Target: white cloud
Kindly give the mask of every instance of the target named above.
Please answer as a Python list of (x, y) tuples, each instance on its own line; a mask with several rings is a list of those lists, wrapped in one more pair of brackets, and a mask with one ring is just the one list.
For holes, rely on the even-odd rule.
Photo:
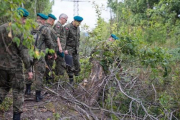
[[(79, 0), (82, 1), (91, 1), (91, 2), (79, 2), (79, 15), (83, 17), (84, 19), (82, 23), (82, 24), (86, 24), (92, 28), (90, 29), (95, 28), (96, 21), (97, 17), (96, 14), (95, 9), (94, 9), (92, 4), (92, 0)], [(68, 21), (69, 22), (73, 21), (73, 16), (74, 18), (73, 14), (74, 6), (73, 2), (69, 2), (68, 0), (64, 1), (59, 0), (55, 0), (55, 3), (52, 8), (52, 14), (53, 14), (58, 18), (61, 13), (64, 13), (68, 15), (69, 16)], [(102, 13), (102, 17), (106, 20), (104, 21), (108, 21), (110, 18), (110, 16), (109, 9), (105, 8), (108, 10), (103, 10)], [(96, 4), (100, 5), (103, 4), (106, 8), (107, 4), (107, 0), (95, 0)]]

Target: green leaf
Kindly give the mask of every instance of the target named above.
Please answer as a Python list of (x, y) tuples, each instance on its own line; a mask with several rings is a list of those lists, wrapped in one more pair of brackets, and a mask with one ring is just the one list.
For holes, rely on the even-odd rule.
[(20, 44), (20, 39), (16, 37), (13, 38), (13, 43), (14, 41), (17, 45), (18, 47)]

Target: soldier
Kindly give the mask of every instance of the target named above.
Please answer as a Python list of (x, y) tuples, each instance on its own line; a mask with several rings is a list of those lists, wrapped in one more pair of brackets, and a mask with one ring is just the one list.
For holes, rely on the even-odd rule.
[[(48, 17), (49, 17), (46, 23), (45, 24), (46, 28), (47, 26), (50, 31), (51, 36), (53, 40), (53, 42), (55, 46), (55, 51), (57, 52), (58, 51), (57, 40), (56, 31), (53, 31), (55, 30), (51, 27), (53, 26), (56, 19), (56, 18), (53, 14), (49, 14)], [(52, 68), (54, 60), (55, 58), (56, 60), (57, 55), (56, 57), (56, 53), (55, 56), (49, 55), (50, 54), (46, 55), (46, 64), (47, 62), (46, 71), (46, 75), (45, 73), (46, 77), (46, 82), (49, 83), (49, 79), (53, 79), (52, 74), (50, 75), (52, 76), (49, 76), (49, 72), (52, 72)]]
[[(37, 22), (39, 27), (41, 24), (41, 28), (43, 28), (45, 27), (42, 25), (45, 25), (46, 21), (48, 18), (49, 17), (41, 13), (38, 13), (37, 16)], [(31, 86), (33, 82), (32, 80), (26, 79), (26, 86), (25, 95), (30, 95), (31, 93)], [(38, 31), (37, 29), (35, 33)], [(43, 31), (41, 30), (40, 30), (41, 32)], [(41, 18), (41, 16), (42, 16), (42, 17)], [(46, 31), (47, 31), (47, 30), (46, 29)], [(36, 39), (36, 38), (35, 37), (35, 39)], [(37, 40), (36, 41), (37, 43)], [(42, 46), (42, 45), (41, 44), (41, 46)], [(42, 97), (41, 96), (41, 98), (42, 98)], [(42, 27), (42, 26), (43, 26), (43, 27)]]
[[(54, 45), (51, 37), (50, 32), (48, 28), (44, 26), (45, 23), (48, 18), (49, 17), (41, 13), (38, 13), (37, 15), (37, 19), (38, 27), (36, 29), (32, 31), (33, 36), (34, 34), (35, 42), (35, 46), (37, 55), (39, 54), (38, 51), (41, 51), (45, 53), (45, 50), (47, 46), (50, 49), (54, 49)], [(41, 95), (41, 91), (43, 87), (43, 79), (45, 72), (45, 68), (46, 70), (45, 65), (46, 67), (45, 57), (41, 57), (40, 59), (34, 59), (33, 61), (35, 73), (35, 87), (36, 93), (35, 98), (37, 102), (38, 102), (44, 98)], [(31, 84), (30, 83), (30, 87), (26, 88), (27, 89), (31, 88)]]
[[(116, 35), (112, 34), (111, 34), (109, 38), (108, 39), (108, 40), (103, 41), (99, 41), (101, 42), (97, 45), (96, 46), (91, 52), (89, 61), (92, 62), (93, 60), (97, 60), (101, 62), (103, 64), (101, 64), (104, 70), (105, 74), (108, 74), (109, 70), (108, 72), (109, 69), (108, 68), (114, 61), (115, 60), (116, 60), (116, 64), (117, 64), (119, 68), (121, 67), (119, 63), (120, 62), (118, 57), (117, 59), (117, 55), (116, 58), (116, 59), (111, 56), (112, 55), (114, 54), (115, 55), (119, 54), (117, 53), (116, 53), (118, 48), (117, 47), (115, 51), (114, 48), (115, 45), (113, 45), (113, 43), (114, 41), (119, 39)], [(112, 47), (111, 47), (112, 45), (114, 46)]]
[(79, 26), (83, 20), (83, 18), (79, 16), (75, 16), (73, 22), (68, 24), (65, 26), (66, 36), (66, 45), (65, 50), (67, 50), (67, 53), (64, 54), (68, 54), (71, 55), (73, 60), (73, 64), (72, 68), (67, 71), (69, 78), (70, 84), (74, 83), (73, 82), (73, 75), (78, 76), (80, 71), (79, 55), (79, 46), (80, 40), (79, 42), (80, 38), (80, 31)]
[[(54, 46), (53, 41), (51, 37), (50, 32), (48, 28), (44, 26), (45, 22), (48, 18), (49, 17), (41, 13), (38, 13), (37, 16), (37, 22), (39, 26), (38, 26), (36, 30), (33, 30), (33, 33), (36, 33), (40, 31), (40, 35), (39, 36), (36, 40), (35, 44), (36, 48), (40, 50), (41, 51), (45, 52), (46, 47), (48, 47), (50, 49), (54, 49)], [(36, 95), (36, 101), (39, 102), (43, 97), (41, 95), (41, 91), (43, 87), (43, 77), (45, 73), (45, 67), (46, 65), (44, 56), (43, 58), (42, 56), (40, 60), (35, 59), (37, 60), (34, 61), (35, 79), (35, 83)]]
[(66, 66), (66, 64), (64, 58), (64, 53), (68, 54), (67, 53), (67, 51), (65, 51), (66, 40), (65, 36), (65, 32), (63, 26), (67, 21), (68, 17), (66, 14), (62, 13), (59, 17), (59, 21), (54, 25), (54, 29), (56, 32), (56, 34), (58, 38), (57, 42), (58, 42), (59, 53), (61, 53), (57, 56), (56, 63), (56, 67), (55, 69), (56, 75), (60, 76), (58, 75), (64, 75), (65, 70)]
[(111, 35), (109, 38), (109, 41), (113, 42), (114, 41), (118, 39), (119, 39), (116, 35), (112, 34)]
[[(19, 35), (14, 35), (12, 30), (10, 28), (9, 23), (7, 23), (0, 26), (0, 104), (1, 104), (12, 87), (13, 91), (13, 120), (20, 120), (21, 113), (23, 112), (22, 107), (23, 107), (24, 97), (24, 84), (23, 65), (24, 62), (25, 68), (29, 71), (28, 74), (28, 79), (32, 79), (33, 75), (31, 68), (29, 57), (27, 53), (27, 49), (24, 48), (26, 47), (22, 45), (23, 40), (23, 33), (22, 33)], [(18, 8), (18, 12), (21, 17), (21, 20), (22, 24), (25, 24), (27, 16), (29, 15), (29, 13), (26, 9), (20, 8)], [(16, 43), (12, 42), (12, 40), (14, 37), (18, 37), (20, 40), (20, 44), (18, 47)], [(23, 60), (23, 64), (22, 62)]]

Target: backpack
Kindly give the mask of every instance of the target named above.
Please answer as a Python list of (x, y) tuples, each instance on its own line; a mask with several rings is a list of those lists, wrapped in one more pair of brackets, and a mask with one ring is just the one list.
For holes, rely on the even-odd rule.
[(31, 34), (32, 34), (35, 41), (35, 45), (37, 49), (38, 48), (40, 51), (41, 49), (42, 44), (43, 46), (44, 41), (43, 39), (42, 43), (38, 46), (37, 47), (38, 39), (40, 36), (42, 31), (45, 26), (41, 26), (39, 29), (39, 30), (32, 31)]

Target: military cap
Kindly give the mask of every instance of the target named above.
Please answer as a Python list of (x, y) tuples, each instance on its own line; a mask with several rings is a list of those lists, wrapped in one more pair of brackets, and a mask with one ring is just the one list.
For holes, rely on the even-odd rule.
[(58, 19), (52, 14), (50, 14), (47, 16), (55, 20)]
[(79, 22), (83, 21), (83, 18), (79, 16), (75, 16), (74, 19), (75, 20)]
[(18, 8), (17, 10), (20, 16), (21, 14), (24, 18), (25, 17), (29, 16), (29, 13), (26, 9), (22, 8)]
[(111, 37), (116, 40), (119, 39), (116, 35), (112, 34), (111, 33)]
[(48, 19), (48, 15), (47, 17), (46, 15), (41, 13), (37, 13), (37, 16), (41, 17), (43, 19), (47, 20)]

